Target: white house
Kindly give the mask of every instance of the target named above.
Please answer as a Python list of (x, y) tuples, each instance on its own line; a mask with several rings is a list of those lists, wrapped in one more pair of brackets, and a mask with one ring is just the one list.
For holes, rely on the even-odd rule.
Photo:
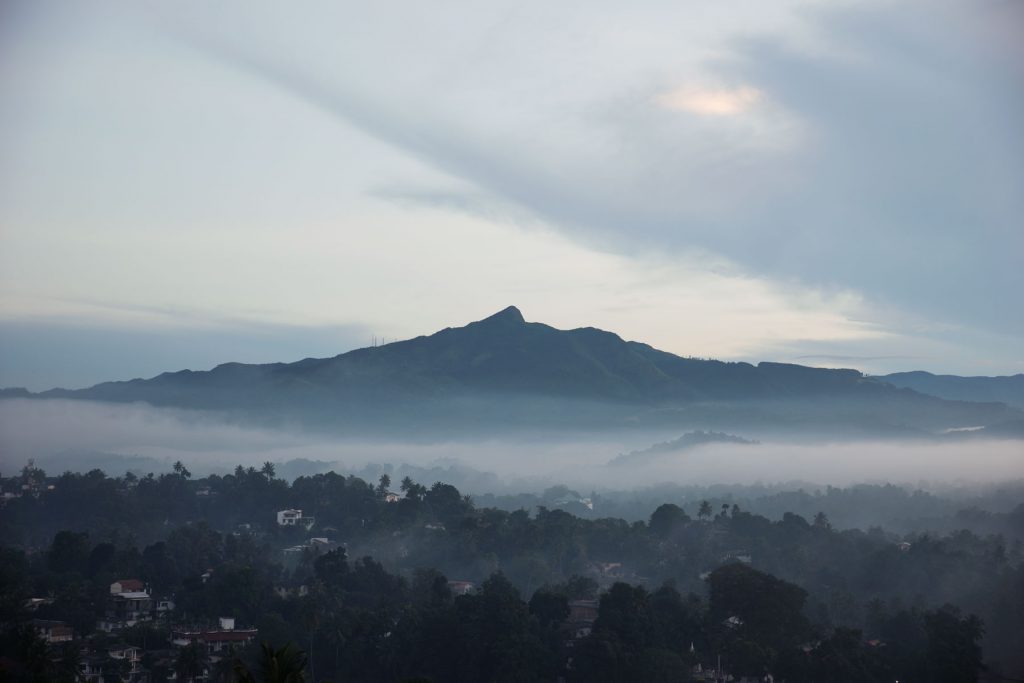
[(285, 509), (277, 512), (277, 523), (281, 526), (294, 526), (302, 522), (302, 510), (298, 509)]

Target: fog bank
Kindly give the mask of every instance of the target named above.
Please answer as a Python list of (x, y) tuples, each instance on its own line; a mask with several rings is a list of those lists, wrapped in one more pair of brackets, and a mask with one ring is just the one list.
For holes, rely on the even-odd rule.
[(86, 470), (96, 467), (160, 471), (179, 459), (197, 474), (228, 471), (238, 465), (259, 465), (266, 461), (293, 464), (279, 469), (284, 476), (334, 469), (347, 472), (400, 471), (403, 464), (429, 469), (430, 476), (452, 475), (448, 479), (472, 493), (537, 490), (556, 482), (584, 490), (621, 489), (669, 483), (688, 485), (775, 483), (797, 481), (839, 486), (865, 482), (891, 482), (925, 488), (962, 484), (982, 484), (1024, 477), (1024, 441), (957, 438), (914, 441), (843, 441), (812, 443), (781, 439), (753, 444), (717, 443), (658, 453), (657, 457), (623, 466), (607, 465), (614, 457), (677, 437), (680, 433), (628, 431), (549, 438), (469, 439), (415, 443), (382, 437), (376, 440), (338, 438), (292, 430), (259, 428), (230, 423), (211, 414), (155, 408), (141, 404), (112, 404), (77, 401), (0, 399), (0, 465), (5, 473), (20, 468), (30, 457), (53, 472), (65, 469)]

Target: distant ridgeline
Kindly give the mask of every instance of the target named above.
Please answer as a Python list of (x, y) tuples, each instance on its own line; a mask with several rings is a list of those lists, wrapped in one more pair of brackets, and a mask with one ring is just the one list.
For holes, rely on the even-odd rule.
[(966, 377), (950, 375), (935, 375), (929, 372), (915, 371), (890, 374), (877, 378), (898, 387), (909, 388), (919, 392), (953, 400), (984, 402), (1001, 402), (1024, 410), (1024, 374), (995, 377)]
[(404, 341), (360, 349), (329, 358), (267, 364), (226, 363), (211, 370), (170, 372), (148, 379), (104, 383), (81, 390), (52, 389), (35, 395), (23, 390), (6, 390), (5, 396), (148, 403), (157, 406), (226, 412), (241, 419), (291, 423), (337, 432), (442, 433), (491, 432), (504, 429), (556, 430), (637, 427), (764, 431), (783, 430), (874, 436), (918, 436), (960, 427), (994, 425), (1024, 418), (1024, 410), (1002, 404), (947, 400), (896, 386), (850, 369), (823, 369), (789, 364), (730, 362), (684, 358), (592, 327), (561, 331), (544, 324), (526, 322), (519, 310), (511, 306), (484, 320)]

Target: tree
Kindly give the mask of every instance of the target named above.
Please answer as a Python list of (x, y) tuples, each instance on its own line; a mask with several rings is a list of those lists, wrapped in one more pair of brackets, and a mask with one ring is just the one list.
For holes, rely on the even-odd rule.
[(48, 568), (56, 572), (68, 572), (75, 571), (83, 574), (87, 572), (90, 552), (88, 534), (68, 531), (60, 531), (55, 536), (47, 557)]
[(406, 498), (411, 500), (420, 501), (423, 499), (427, 492), (426, 487), (420, 484), (415, 483), (408, 475), (402, 479), (400, 488), (405, 494)]
[(554, 627), (562, 623), (570, 614), (568, 599), (563, 595), (541, 587), (534, 593), (529, 602), (529, 612), (536, 617), (543, 627), (548, 628)]
[(258, 666), (261, 678), (256, 679), (245, 664), (238, 659), (235, 663), (235, 671), (237, 680), (243, 683), (305, 683), (306, 679), (305, 672), (307, 661), (306, 655), (291, 642), (287, 643), (281, 648), (276, 650), (265, 640), (261, 645)]
[(190, 471), (185, 467), (181, 461), (176, 461), (173, 466), (174, 473), (186, 479), (190, 479), (192, 475)]
[(711, 505), (707, 500), (703, 500), (700, 505), (698, 512), (698, 518), (706, 520), (710, 518), (712, 514), (712, 509)]
[(984, 633), (984, 626), (974, 614), (962, 619), (957, 609), (948, 605), (936, 611), (924, 613), (925, 630), (928, 636), (927, 659), (931, 672), (931, 680), (941, 683), (965, 683), (977, 681), (978, 673), (982, 667), (982, 654), (979, 641)]
[(274, 479), (276, 472), (275, 466), (272, 462), (268, 461), (263, 464), (261, 469), (261, 473), (269, 480)]
[(831, 525), (827, 517), (824, 512), (820, 511), (814, 516), (813, 522), (813, 527), (821, 529), (831, 529)]
[(725, 627), (737, 636), (774, 649), (778, 651), (795, 645), (808, 635), (809, 626), (803, 614), (807, 593), (802, 588), (739, 563), (723, 565), (712, 572), (708, 578), (710, 598), (709, 621), (712, 628), (721, 629), (724, 622), (735, 617), (732, 629)]
[(208, 659), (206, 652), (202, 645), (194, 641), (181, 649), (175, 663), (175, 671), (179, 677), (192, 683), (195, 679), (204, 675)]
[(650, 530), (656, 535), (660, 537), (666, 537), (673, 529), (686, 523), (689, 519), (683, 510), (678, 506), (670, 503), (666, 503), (658, 507), (651, 515), (649, 525)]
[(385, 473), (380, 476), (378, 485), (376, 491), (377, 495), (382, 498), (386, 495), (391, 485), (391, 479), (389, 475)]

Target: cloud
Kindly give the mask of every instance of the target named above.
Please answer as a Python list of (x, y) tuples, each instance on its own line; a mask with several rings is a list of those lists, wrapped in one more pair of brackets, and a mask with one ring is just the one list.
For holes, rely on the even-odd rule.
[[(744, 85), (733, 88), (683, 88), (654, 96), (659, 103), (716, 118), (747, 111), (770, 91), (774, 105), (742, 127), (716, 128), (658, 119), (634, 104), (631, 93), (600, 90), (627, 87), (616, 79), (580, 78), (569, 89), (577, 115), (560, 112), (561, 97), (519, 101), (514, 119), (457, 86), (434, 97), (383, 66), (379, 77), (396, 89), (377, 88), (358, 78), (345, 80), (241, 38), (207, 32), (203, 39), (209, 56), (230, 62), (317, 105), (444, 172), (523, 207), (575, 237), (628, 252), (636, 248), (707, 249), (763, 275), (856, 289), (875, 299), (946, 321), (959, 321), (1017, 334), (1024, 332), (1024, 320), (1007, 297), (1024, 286), (1024, 238), (1016, 219), (1024, 210), (1015, 182), (1024, 176), (1024, 155), (1015, 121), (1024, 116), (1021, 86), (977, 44), (985, 38), (962, 27), (964, 8), (946, 2), (928, 11), (930, 22), (917, 21), (925, 5), (881, 4), (862, 9), (818, 9), (804, 15), (821, 48), (813, 49), (771, 33), (718, 46), (725, 55), (703, 68)], [(544, 82), (569, 85), (570, 65), (551, 61)], [(490, 60), (494, 79), (515, 83), (519, 75), (508, 62)], [(535, 37), (548, 57), (553, 49), (531, 24), (502, 27)], [(488, 85), (484, 91), (505, 99), (518, 89)], [(622, 56), (611, 51), (587, 56), (608, 65)], [(420, 103), (414, 117), (404, 105), (411, 97)], [(650, 63), (626, 62), (637, 72), (651, 69)], [(544, 118), (555, 123), (544, 129), (527, 127)], [(664, 27), (649, 25), (655, 44)], [(459, 57), (459, 41), (446, 51)]]

